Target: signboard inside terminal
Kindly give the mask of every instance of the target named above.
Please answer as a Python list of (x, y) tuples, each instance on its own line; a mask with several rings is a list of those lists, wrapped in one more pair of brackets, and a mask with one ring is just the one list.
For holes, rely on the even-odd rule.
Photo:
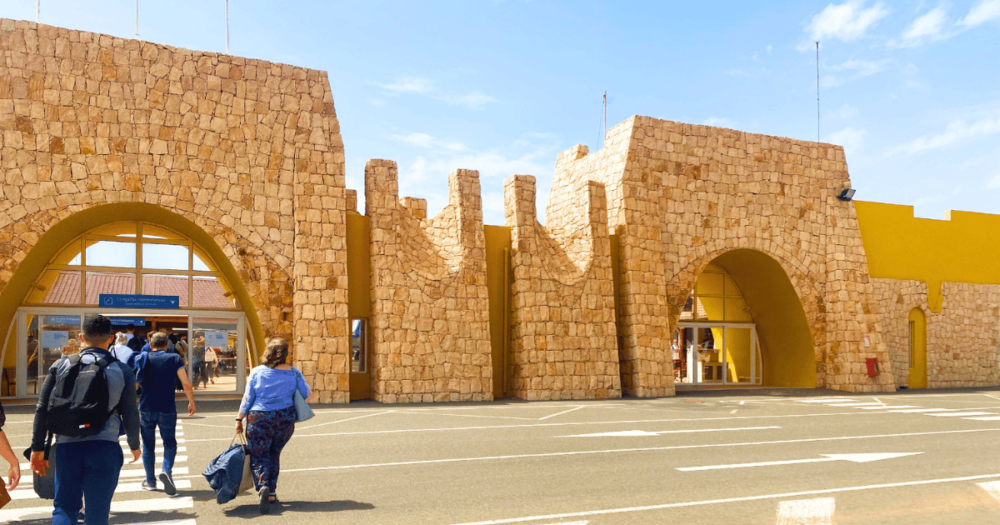
[(100, 294), (99, 299), (99, 303), (100, 307), (115, 308), (167, 309), (179, 309), (179, 296), (151, 295), (119, 294)]

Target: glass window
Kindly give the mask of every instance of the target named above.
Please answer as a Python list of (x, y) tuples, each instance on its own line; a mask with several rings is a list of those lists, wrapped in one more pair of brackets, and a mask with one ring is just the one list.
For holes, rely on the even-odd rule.
[(144, 243), (142, 246), (142, 267), (146, 269), (171, 270), (189, 270), (189, 247), (181, 245)]
[(142, 295), (178, 296), (180, 307), (186, 307), (190, 305), (189, 298), (189, 281), (190, 277), (181, 275), (166, 275), (144, 274), (142, 277)]
[(81, 343), (78, 337), (80, 333), (81, 320), (79, 316), (65, 315), (45, 315), (41, 316), (29, 316), (28, 345), (28, 393), (36, 394), (39, 388), (38, 381), (46, 375), (50, 366), (63, 356), (78, 353), (81, 349)]
[(238, 320), (223, 318), (192, 318), (192, 339), (188, 349), (188, 371), (192, 386), (197, 389), (213, 392), (231, 392), (236, 390), (236, 381), (238, 365), (238, 357), (236, 353)]
[(136, 245), (132, 242), (100, 241), (89, 241), (86, 250), (86, 264), (89, 266), (95, 266), (119, 268), (135, 268), (136, 264)]
[(196, 247), (194, 251), (193, 264), (192, 270), (196, 271), (216, 271), (216, 269), (207, 255), (201, 250)]
[(366, 319), (351, 319), (351, 326), (352, 372), (359, 373), (363, 373), (367, 372)]
[(52, 264), (71, 265), (77, 266), (82, 264), (81, 247), (82, 245), (79, 239), (72, 242), (65, 248), (60, 253), (52, 262)]
[(142, 228), (142, 236), (145, 238), (172, 240), (186, 241), (186, 238), (170, 230), (155, 225), (143, 223)]
[(112, 237), (119, 237), (123, 239), (136, 238), (137, 234), (138, 224), (134, 222), (120, 222), (103, 225), (89, 232), (88, 235), (96, 235)]
[(232, 297), (232, 292), (226, 289), (222, 282), (218, 278), (210, 276), (194, 276), (192, 284), (193, 292), (193, 306), (197, 308), (233, 308), (234, 304)]
[(50, 304), (79, 305), (81, 301), (81, 271), (45, 270), (30, 291), (26, 302), (30, 304)]
[(86, 272), (86, 305), (97, 305), (98, 303), (100, 294), (136, 294), (136, 275), (132, 273)]

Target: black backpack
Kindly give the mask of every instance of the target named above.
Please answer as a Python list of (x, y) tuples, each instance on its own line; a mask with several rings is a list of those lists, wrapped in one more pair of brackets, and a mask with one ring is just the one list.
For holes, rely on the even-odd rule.
[[(109, 409), (110, 394), (105, 370), (114, 360), (92, 352), (85, 352), (65, 357), (67, 363), (61, 366), (53, 366), (51, 373), (55, 374), (55, 383), (50, 395), (47, 407), (46, 420), (47, 429), (54, 434), (76, 437), (87, 437), (95, 435), (103, 430), (112, 413)], [(88, 354), (96, 359), (88, 364), (82, 360), (82, 356)]]

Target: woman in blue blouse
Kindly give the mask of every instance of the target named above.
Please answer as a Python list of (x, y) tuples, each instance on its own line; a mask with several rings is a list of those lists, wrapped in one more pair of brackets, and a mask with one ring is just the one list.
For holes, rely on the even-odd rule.
[(309, 398), (310, 390), (301, 372), (288, 364), (288, 343), (282, 339), (275, 339), (268, 343), (262, 359), (262, 364), (251, 371), (236, 422), (236, 433), (243, 434), (243, 418), (247, 418), (246, 437), (251, 458), (250, 464), (259, 498), (260, 513), (268, 513), (270, 503), (277, 503), (276, 487), (279, 471), (280, 452), (293, 435), (296, 418), (296, 410), (294, 404), (294, 394), (296, 390), (305, 398)]

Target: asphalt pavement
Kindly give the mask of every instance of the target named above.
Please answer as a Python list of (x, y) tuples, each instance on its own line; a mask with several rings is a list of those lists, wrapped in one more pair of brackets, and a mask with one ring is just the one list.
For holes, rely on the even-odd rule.
[[(763, 524), (997, 524), (1000, 518), (1000, 390), (923, 391), (871, 396), (822, 391), (750, 390), (685, 393), (673, 398), (545, 402), (502, 401), (474, 404), (386, 405), (367, 402), (316, 407), (316, 418), (300, 424), (283, 454), (277, 493), (282, 503), (261, 517), (255, 495), (248, 492), (220, 506), (201, 474), (208, 462), (230, 445), (237, 401), (201, 402), (197, 416), (179, 418), (181, 449), (174, 471), (181, 493), (176, 497), (139, 490), (141, 464), (125, 465), (113, 506), (112, 524), (220, 525), (226, 523), (306, 523), (488, 525), (507, 523), (588, 525), (630, 523)], [(44, 523), (51, 512), (51, 501), (35, 498), (25, 467), (25, 487), (14, 491), (15, 500), (0, 512), (0, 523)], [(11, 407), (5, 431), (18, 451), (26, 447), (30, 436), (30, 407)]]

